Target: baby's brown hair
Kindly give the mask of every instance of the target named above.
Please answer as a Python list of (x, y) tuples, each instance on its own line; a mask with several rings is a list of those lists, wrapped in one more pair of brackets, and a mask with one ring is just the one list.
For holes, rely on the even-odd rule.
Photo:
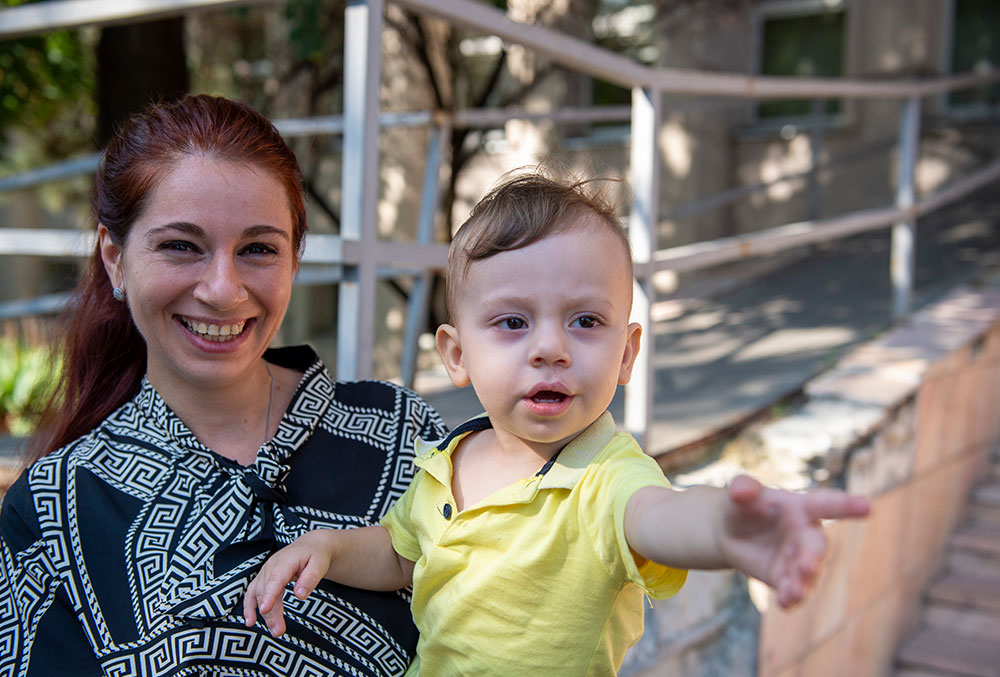
[(604, 226), (620, 240), (630, 272), (632, 264), (631, 251), (627, 235), (615, 211), (603, 195), (586, 190), (595, 180), (577, 180), (561, 182), (550, 177), (542, 170), (536, 169), (528, 173), (521, 170), (505, 175), (491, 191), (477, 203), (454, 237), (449, 250), (446, 289), (448, 310), (453, 320), (460, 286), (473, 262), (491, 257), (499, 253), (522, 248), (553, 234), (579, 225), (582, 219), (588, 225)]

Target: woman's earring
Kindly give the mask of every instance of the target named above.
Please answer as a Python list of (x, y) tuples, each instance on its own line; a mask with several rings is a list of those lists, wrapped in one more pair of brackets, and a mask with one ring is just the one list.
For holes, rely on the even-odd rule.
[(123, 288), (119, 287), (114, 287), (112, 293), (114, 299), (119, 302), (125, 302), (125, 292)]

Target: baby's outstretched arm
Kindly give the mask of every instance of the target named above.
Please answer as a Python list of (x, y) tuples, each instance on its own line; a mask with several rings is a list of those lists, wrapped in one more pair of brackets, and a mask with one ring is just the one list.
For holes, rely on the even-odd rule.
[(657, 487), (648, 487), (635, 492), (627, 507), (625, 522), (626, 537), (632, 550), (642, 557), (675, 567), (697, 569), (735, 568), (776, 588), (779, 605), (789, 608), (802, 600), (818, 573), (826, 550), (826, 539), (820, 520), (864, 517), (870, 509), (867, 499), (836, 490), (824, 489), (800, 493), (768, 488), (751, 478), (740, 475), (725, 489), (698, 486), (681, 492)]
[(395, 590), (411, 585), (414, 563), (398, 555), (393, 549), (388, 531), (380, 526), (362, 528), (342, 530), (322, 529), (308, 532), (270, 557), (249, 586), (244, 599), (244, 613), (246, 626), (251, 627), (256, 623), (258, 608), (272, 636), (281, 636), (286, 630), (283, 615), (282, 594), (288, 583), (295, 580), (294, 595), (305, 600), (323, 577), (349, 586), (371, 590)]

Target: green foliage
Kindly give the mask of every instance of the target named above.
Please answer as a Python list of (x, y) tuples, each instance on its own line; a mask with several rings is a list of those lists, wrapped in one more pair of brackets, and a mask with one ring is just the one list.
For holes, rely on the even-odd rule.
[(32, 432), (42, 408), (53, 393), (59, 378), (60, 365), (48, 348), (41, 346), (28, 346), (23, 342), (4, 336), (0, 341), (0, 431), (4, 430), (15, 436), (25, 436)]
[(302, 61), (317, 62), (323, 58), (328, 40), (324, 26), (323, 19), (326, 13), (325, 0), (291, 0), (285, 4), (285, 14), (289, 27), (289, 38), (290, 46), (296, 53), (297, 58)]
[[(32, 164), (40, 160), (64, 156), (90, 146), (87, 121), (94, 116), (95, 61), (92, 48), (86, 44), (80, 31), (55, 31), (42, 35), (13, 40), (0, 41), (0, 144), (6, 145), (12, 132), (21, 130), (38, 139), (38, 130), (46, 130), (44, 145), (34, 149), (31, 158), (24, 158), (16, 164)], [(3, 0), (7, 6), (26, 4), (23, 0)]]

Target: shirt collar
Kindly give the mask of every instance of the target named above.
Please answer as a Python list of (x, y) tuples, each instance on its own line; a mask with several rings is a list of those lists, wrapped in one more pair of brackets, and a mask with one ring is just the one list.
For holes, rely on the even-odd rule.
[[(539, 489), (557, 488), (572, 489), (583, 474), (588, 466), (611, 441), (617, 431), (611, 413), (605, 412), (561, 451), (549, 471), (540, 477)], [(470, 433), (493, 427), (485, 413), (462, 423), (443, 440), (436, 442), (417, 440), (415, 465), (425, 471), (445, 486), (451, 486), (452, 470), (451, 456), (461, 440)]]
[[(268, 349), (263, 355), (267, 361), (303, 372), (291, 401), (289, 409), (282, 414), (276, 434), (261, 447), (266, 457), (283, 464), (310, 437), (302, 432), (314, 430), (331, 404), (333, 391), (337, 388), (316, 353), (308, 346), (295, 346), (286, 348)], [(164, 439), (173, 445), (188, 449), (212, 453), (211, 449), (202, 444), (188, 427), (172, 410), (146, 376), (142, 377), (139, 391), (132, 401), (134, 405), (152, 427)], [(127, 426), (136, 427), (134, 421), (127, 418)], [(140, 430), (149, 430), (149, 425), (138, 426)]]

